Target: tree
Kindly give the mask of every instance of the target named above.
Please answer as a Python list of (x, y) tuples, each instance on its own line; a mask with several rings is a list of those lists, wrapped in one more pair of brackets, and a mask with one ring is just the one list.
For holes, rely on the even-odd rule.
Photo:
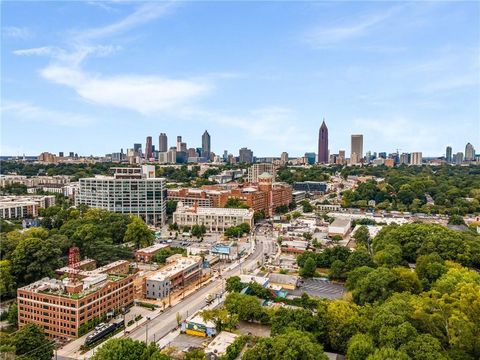
[(303, 212), (305, 213), (309, 213), (313, 211), (313, 207), (309, 201), (307, 200), (303, 200), (301, 203)]
[(52, 241), (48, 239), (44, 240), (40, 238), (30, 237), (21, 240), (13, 252), (11, 258), (11, 268), (19, 286), (30, 283), (45, 277), (52, 277), (54, 273), (54, 269), (58, 268), (61, 264), (59, 260), (61, 252)]
[(135, 341), (129, 338), (120, 338), (118, 339), (111, 339), (104, 345), (100, 347), (92, 358), (92, 360), (139, 360), (137, 359), (146, 360), (167, 360), (171, 359), (167, 355), (161, 354), (159, 348), (154, 344), (147, 345), (143, 342), (139, 341)]
[(460, 215), (452, 215), (449, 217), (448, 224), (455, 225), (465, 225), (465, 222), (462, 216)]
[(346, 278), (346, 264), (341, 260), (335, 260), (332, 264), (330, 268), (329, 277), (332, 279), (341, 280), (345, 280)]
[(53, 342), (49, 341), (43, 331), (38, 325), (30, 323), (24, 326), (16, 332), (13, 338), (12, 343), (16, 350), (15, 352), (17, 356), (21, 356), (22, 359), (37, 360), (49, 360), (52, 358), (54, 349)]
[(132, 221), (128, 225), (125, 234), (124, 238), (124, 242), (132, 242), (135, 244), (135, 248), (137, 249), (149, 246), (153, 244), (154, 236), (145, 223), (138, 217), (132, 217)]
[(239, 292), (243, 290), (246, 286), (246, 284), (242, 283), (239, 276), (230, 276), (226, 281), (226, 291), (231, 293), (232, 292)]
[(297, 309), (281, 308), (274, 312), (271, 317), (271, 333), (273, 336), (285, 333), (289, 333), (293, 330), (297, 330), (307, 332), (312, 334), (318, 342), (324, 343), (325, 341), (327, 333), (326, 328), (326, 322), (325, 318), (326, 310), (324, 304), (319, 304), (318, 312), (315, 315), (311, 310), (303, 309)]
[(206, 227), (202, 224), (203, 225), (193, 225), (191, 229), (191, 234), (196, 237), (199, 238), (201, 238), (207, 231)]
[(363, 225), (358, 228), (354, 234), (354, 237), (357, 244), (363, 245), (368, 248), (369, 248), (370, 240), (370, 235), (368, 229), (365, 225)]
[(395, 290), (397, 278), (391, 270), (387, 268), (379, 268), (369, 272), (355, 284), (352, 294), (354, 301), (358, 304), (372, 303), (376, 301), (382, 301), (388, 298)]
[(444, 274), (447, 270), (445, 263), (445, 261), (435, 252), (427, 255), (422, 255), (417, 258), (415, 270), (418, 276), (422, 283), (424, 289), (428, 290), (433, 283)]
[(10, 260), (0, 260), (0, 294), (3, 296), (1, 297), (6, 299), (14, 297), (16, 288), (15, 280), (12, 274), (11, 265)]
[(372, 337), (366, 334), (359, 333), (350, 338), (348, 342), (347, 358), (350, 360), (363, 360), (367, 358), (371, 354), (375, 351), (374, 343)]
[(378, 349), (372, 354), (367, 357), (367, 360), (410, 360), (409, 356), (403, 351), (387, 347), (383, 347), (383, 348)]
[(413, 359), (420, 360), (446, 360), (447, 358), (443, 352), (441, 344), (439, 340), (429, 334), (421, 334), (413, 339), (402, 345), (401, 345), (399, 349), (404, 352)]
[(194, 349), (185, 353), (185, 360), (207, 360), (205, 353), (203, 349)]
[(239, 319), (239, 320), (250, 321), (259, 321), (264, 323), (268, 322), (268, 316), (261, 306), (258, 298), (254, 296), (237, 293), (230, 293), (227, 297), (225, 301), (225, 307), (230, 314), (237, 314)]
[(16, 328), (18, 323), (18, 307), (16, 303), (14, 303), (9, 307), (8, 312), (7, 321), (8, 323)]
[(176, 211), (177, 205), (178, 202), (174, 200), (167, 200), (166, 205), (166, 211), (167, 215), (171, 215)]
[(212, 321), (215, 325), (217, 333), (219, 333), (225, 329), (233, 329), (237, 326), (238, 322), (238, 315), (234, 314), (229, 314), (225, 308), (217, 308), (213, 309), (207, 309), (200, 312), (200, 316), (202, 317), (204, 321)]
[(278, 360), (327, 360), (328, 358), (323, 351), (322, 346), (315, 342), (308, 333), (307, 333), (296, 330), (269, 338), (260, 338), (258, 342), (243, 355), (242, 360), (269, 360), (273, 359)]
[(230, 197), (227, 201), (225, 205), (225, 208), (244, 208), (248, 209), (249, 207), (248, 205), (244, 204), (240, 198), (232, 197)]
[(305, 262), (304, 266), (302, 267), (301, 268), (299, 273), (301, 277), (308, 278), (308, 277), (312, 277), (315, 275), (316, 269), (316, 264), (315, 260), (311, 257), (309, 257)]
[(336, 300), (328, 303), (327, 305), (326, 322), (327, 326), (328, 342), (333, 350), (344, 353), (347, 347), (347, 342), (358, 330), (361, 325), (359, 320), (358, 313), (359, 309), (357, 305), (348, 302), (344, 300)]
[(388, 245), (382, 250), (375, 252), (373, 259), (377, 266), (384, 266), (391, 267), (403, 264), (402, 253), (402, 249), (400, 246), (392, 245)]

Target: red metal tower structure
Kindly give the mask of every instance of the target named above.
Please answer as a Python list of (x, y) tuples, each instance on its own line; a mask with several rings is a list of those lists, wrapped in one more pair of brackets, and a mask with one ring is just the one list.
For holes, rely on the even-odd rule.
[(69, 277), (72, 282), (76, 282), (78, 278), (79, 267), (80, 263), (80, 251), (78, 247), (71, 247), (70, 249), (69, 247), (68, 258), (68, 266), (70, 269), (69, 273)]

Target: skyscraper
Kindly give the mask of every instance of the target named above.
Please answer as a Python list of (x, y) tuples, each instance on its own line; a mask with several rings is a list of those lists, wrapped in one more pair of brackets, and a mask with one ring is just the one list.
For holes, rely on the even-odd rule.
[(141, 151), (142, 145), (139, 143), (134, 143), (134, 149), (133, 147), (136, 156), (139, 156), (141, 154), (142, 150)]
[(446, 161), (447, 163), (451, 163), (452, 161), (452, 148), (451, 146), (447, 146), (446, 149)]
[(147, 136), (146, 141), (145, 155), (145, 159), (149, 159), (152, 158), (152, 138), (151, 136)]
[(177, 141), (176, 148), (177, 146), (177, 151), (181, 151), (182, 137), (183, 136), (177, 136)]
[(252, 150), (249, 149), (244, 147), (239, 150), (239, 162), (242, 163), (253, 163), (253, 154)]
[(318, 145), (318, 163), (322, 163), (324, 164), (328, 163), (329, 159), (328, 148), (328, 129), (326, 125), (324, 119), (319, 130)]
[(363, 156), (363, 135), (359, 134), (355, 134), (357, 135), (351, 135), (351, 153), (350, 160), (352, 164), (359, 163)]
[(164, 133), (160, 133), (159, 138), (159, 147), (158, 151), (161, 152), (167, 152), (168, 150), (168, 139), (166, 134)]
[(410, 164), (413, 165), (422, 165), (422, 152), (412, 152), (410, 156)]
[(210, 140), (211, 142), (210, 136), (207, 130), (206, 129), (202, 136), (202, 149), (203, 153), (202, 156), (205, 157), (210, 158), (211, 146)]
[(475, 150), (472, 144), (471, 143), (467, 143), (465, 149), (465, 155), (464, 160), (467, 161), (471, 161), (475, 160)]
[(287, 152), (282, 152), (280, 159), (280, 160), (282, 164), (283, 165), (287, 163), (288, 163), (289, 157)]

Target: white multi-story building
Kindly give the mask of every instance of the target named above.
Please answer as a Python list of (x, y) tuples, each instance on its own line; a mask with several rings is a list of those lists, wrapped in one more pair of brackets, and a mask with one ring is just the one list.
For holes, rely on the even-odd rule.
[(411, 165), (422, 165), (422, 152), (414, 152), (412, 153), (411, 154)]
[(155, 299), (160, 299), (164, 298), (170, 294), (170, 292), (176, 288), (185, 286), (201, 276), (202, 268), (202, 258), (198, 256), (183, 257), (180, 255), (174, 255), (172, 260), (167, 259), (167, 263), (171, 262), (159, 271), (145, 279), (145, 294), (146, 298)]
[(4, 196), (0, 197), (0, 218), (7, 219), (34, 218), (38, 216), (39, 209), (43, 208), (47, 208), (55, 204), (55, 196), (51, 195), (40, 195), (38, 196)]
[(254, 211), (251, 209), (223, 208), (202, 208), (197, 206), (189, 207), (183, 206), (183, 203), (178, 203), (177, 208), (173, 215), (173, 222), (180, 226), (204, 225), (209, 231), (223, 231), (230, 227), (239, 225), (246, 222), (250, 227), (253, 227), (253, 219)]
[(75, 197), (75, 205), (84, 204), (96, 208), (100, 208), (115, 212), (135, 215), (141, 217), (149, 224), (164, 224), (166, 220), (166, 193), (165, 178), (155, 178), (155, 167), (152, 165), (145, 165), (140, 168), (113, 168), (114, 172), (114, 176), (97, 176), (93, 178), (84, 178), (79, 180), (79, 190)]

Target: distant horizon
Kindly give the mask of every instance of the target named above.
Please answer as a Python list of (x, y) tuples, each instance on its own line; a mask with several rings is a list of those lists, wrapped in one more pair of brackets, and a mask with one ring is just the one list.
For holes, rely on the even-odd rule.
[(179, 134), (190, 147), (200, 147), (203, 130), (209, 129), (212, 150), (220, 155), (225, 150), (236, 155), (241, 147), (248, 147), (256, 154), (280, 154), (286, 150), (292, 158), (317, 150), (319, 128), (324, 118), (328, 127), (330, 152), (335, 154), (341, 149), (350, 155), (350, 134), (364, 134), (364, 152), (421, 152), (426, 157), (444, 155), (446, 146), (452, 146), (453, 153), (463, 152), (467, 141), (480, 149), (480, 2), (470, 2), (128, 2), (77, 1), (73, 2), (10, 2), (1, 2), (2, 18), (2, 73), (0, 154), (39, 154), (44, 151), (55, 153), (69, 148), (80, 154), (105, 154), (127, 149), (140, 141), (144, 149), (146, 136), (152, 136), (156, 145), (159, 133), (166, 133), (172, 145)]

